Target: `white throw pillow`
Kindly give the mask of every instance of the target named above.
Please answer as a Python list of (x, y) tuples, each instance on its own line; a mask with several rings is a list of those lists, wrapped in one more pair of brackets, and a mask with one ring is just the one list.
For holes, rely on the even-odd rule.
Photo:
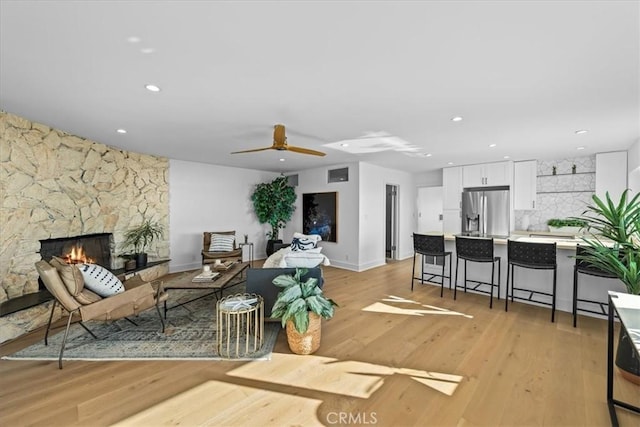
[(116, 276), (107, 269), (99, 265), (93, 264), (80, 264), (78, 266), (84, 279), (84, 286), (102, 297), (106, 297), (126, 291), (122, 283)]
[(211, 241), (209, 249), (209, 252), (228, 252), (234, 250), (234, 246), (235, 236), (231, 235), (211, 234)]
[(284, 267), (284, 255), (292, 251), (288, 246), (277, 251), (267, 258), (263, 264), (263, 268), (279, 268)]
[(315, 253), (307, 251), (293, 251), (284, 255), (284, 261), (287, 267), (312, 268), (316, 267), (321, 264), (329, 265), (329, 261), (327, 257), (320, 253)]
[(321, 235), (305, 235), (301, 233), (295, 232), (291, 243), (291, 247), (293, 251), (303, 251), (315, 248), (317, 247), (317, 243), (322, 240)]

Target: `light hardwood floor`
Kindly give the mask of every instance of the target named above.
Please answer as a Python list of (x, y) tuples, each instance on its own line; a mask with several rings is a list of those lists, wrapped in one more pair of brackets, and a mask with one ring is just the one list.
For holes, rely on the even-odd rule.
[[(577, 329), (572, 327), (570, 314), (560, 312), (555, 323), (549, 322), (549, 309), (515, 302), (507, 314), (500, 302), (490, 311), (486, 295), (459, 293), (455, 302), (449, 289), (441, 300), (437, 286), (419, 285), (410, 292), (411, 259), (360, 273), (325, 267), (326, 294), (341, 304), (332, 320), (323, 321), (322, 346), (313, 356), (294, 356), (288, 351), (285, 332), (280, 332), (272, 360), (251, 362), (96, 362), (66, 361), (63, 370), (57, 370), (57, 362), (0, 361), (0, 426), (40, 425), (49, 426), (156, 425), (305, 425), (454, 426), (489, 425), (605, 426), (610, 424), (606, 403), (606, 320), (580, 316)], [(640, 389), (616, 376), (615, 397), (640, 405)], [(0, 353), (8, 354), (42, 337), (41, 332), (1, 346)], [(622, 426), (638, 425), (640, 418), (619, 408), (618, 415)], [(398, 298), (412, 301), (383, 301)]]

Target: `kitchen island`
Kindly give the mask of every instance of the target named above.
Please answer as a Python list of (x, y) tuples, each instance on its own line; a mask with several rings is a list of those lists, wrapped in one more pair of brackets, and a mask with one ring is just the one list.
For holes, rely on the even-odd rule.
[[(557, 255), (557, 278), (556, 309), (567, 312), (572, 313), (573, 287), (573, 278), (576, 246), (581, 243), (581, 239), (571, 234), (524, 231), (515, 231), (508, 237), (494, 237), (494, 255), (501, 257), (500, 300), (503, 304), (506, 295), (507, 267), (507, 243), (508, 239), (524, 242), (547, 243), (556, 243)], [(621, 281), (613, 279), (607, 279), (581, 274), (579, 278), (579, 298), (596, 301), (606, 304), (608, 296), (607, 291), (626, 292), (626, 288)], [(514, 272), (517, 287), (529, 289), (535, 291), (552, 292), (553, 270), (534, 270), (515, 267)], [(467, 270), (468, 279), (485, 281), (491, 277), (491, 264), (468, 263)], [(453, 281), (456, 266), (455, 235), (451, 234), (445, 234), (445, 250), (453, 252), (451, 258)], [(462, 286), (464, 277), (463, 262), (461, 260), (458, 273), (458, 284)], [(441, 267), (430, 264), (425, 264), (425, 272), (432, 271), (441, 271)], [(581, 303), (580, 307), (584, 307), (594, 311), (599, 309), (598, 305)], [(524, 303), (537, 304), (533, 301), (515, 300), (515, 304)], [(593, 316), (593, 314), (579, 311), (580, 314)], [(458, 289), (458, 298), (465, 297)], [(419, 234), (443, 234), (441, 233), (425, 232)], [(493, 308), (504, 309), (499, 303)], [(544, 297), (537, 295), (534, 299)], [(605, 311), (602, 316), (607, 316)], [(551, 302), (549, 297), (546, 301)]]

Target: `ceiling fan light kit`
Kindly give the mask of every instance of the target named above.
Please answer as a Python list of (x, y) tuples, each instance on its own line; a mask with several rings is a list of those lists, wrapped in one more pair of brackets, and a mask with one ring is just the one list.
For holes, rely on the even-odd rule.
[(292, 146), (288, 144), (285, 131), (285, 126), (281, 124), (276, 124), (274, 128), (273, 145), (269, 147), (245, 150), (230, 153), (232, 154), (247, 153), (252, 152), (265, 151), (271, 149), (281, 151), (290, 151), (302, 154), (321, 156), (325, 156), (325, 153), (307, 148)]

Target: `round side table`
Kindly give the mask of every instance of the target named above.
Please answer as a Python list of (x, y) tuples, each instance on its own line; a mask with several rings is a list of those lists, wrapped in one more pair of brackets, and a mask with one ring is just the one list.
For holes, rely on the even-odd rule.
[(217, 311), (217, 348), (219, 356), (229, 358), (236, 358), (248, 356), (260, 350), (263, 344), (264, 336), (264, 322), (263, 297), (258, 295), (245, 293), (227, 296), (219, 300), (216, 305)]

